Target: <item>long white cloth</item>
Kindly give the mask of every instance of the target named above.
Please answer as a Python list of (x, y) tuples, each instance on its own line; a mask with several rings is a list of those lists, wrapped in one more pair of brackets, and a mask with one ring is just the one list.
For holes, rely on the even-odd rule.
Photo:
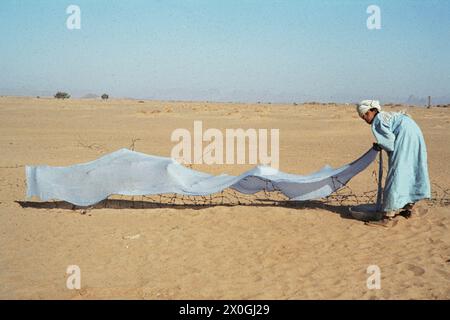
[(245, 194), (252, 194), (262, 190), (271, 191), (279, 191), (292, 200), (305, 200), (316, 199), (328, 196), (348, 182), (351, 178), (366, 168), (376, 157), (377, 151), (371, 149), (355, 161), (336, 169), (326, 166), (317, 172), (304, 176), (285, 173), (268, 167), (259, 166), (238, 176), (223, 175), (215, 176), (187, 168), (178, 163), (173, 159), (149, 155), (125, 149), (121, 149), (90, 162), (66, 167), (34, 166), (26, 166), (27, 192), (27, 198), (36, 196), (45, 201), (54, 199), (63, 200), (79, 206), (86, 206), (95, 204), (114, 194), (134, 196), (139, 195), (169, 194), (196, 195), (207, 195), (219, 192), (227, 188), (231, 188)]

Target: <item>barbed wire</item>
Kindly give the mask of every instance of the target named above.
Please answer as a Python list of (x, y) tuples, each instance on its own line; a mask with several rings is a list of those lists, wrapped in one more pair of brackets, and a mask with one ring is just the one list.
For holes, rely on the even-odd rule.
[[(345, 207), (371, 203), (375, 203), (377, 196), (377, 190), (372, 190), (359, 193), (355, 193), (348, 185), (344, 185), (332, 194), (325, 198), (311, 201), (291, 201), (288, 197), (272, 186), (254, 194), (244, 194), (230, 188), (214, 194), (199, 196), (172, 194), (137, 196), (128, 199), (124, 196), (117, 198), (109, 198), (90, 208), (129, 208), (133, 209), (160, 208), (201, 208), (219, 206), (259, 206), (263, 207), (268, 206), (272, 207), (274, 206), (304, 208), (308, 207), (310, 204), (337, 207)], [(446, 189), (433, 182), (433, 190), (431, 199), (425, 201), (431, 206), (446, 206), (450, 205), (450, 189)], [(78, 208), (74, 205), (73, 209)]]
[(435, 182), (431, 182), (432, 188), (431, 197), (428, 201), (430, 205), (435, 206), (446, 206), (450, 205), (450, 188), (446, 188), (442, 186)]
[[(303, 208), (307, 207), (312, 203), (316, 206), (321, 205), (331, 207), (345, 207), (371, 203), (375, 203), (377, 198), (377, 190), (375, 189), (358, 193), (354, 192), (352, 188), (335, 177), (332, 177), (333, 184), (339, 188), (329, 196), (322, 199), (310, 201), (292, 201), (285, 195), (270, 181), (265, 181), (266, 185), (264, 189), (254, 194), (244, 194), (230, 188), (224, 190), (215, 194), (195, 196), (191, 195), (169, 194), (152, 195), (133, 197), (128, 201), (125, 196), (120, 196), (120, 199), (107, 199), (91, 208), (106, 208), (110, 207), (137, 208), (200, 208), (218, 206), (277, 206)], [(433, 188), (432, 197), (425, 201), (431, 206), (446, 206), (450, 205), (450, 188), (445, 188), (433, 181)]]
[[(134, 209), (157, 208), (199, 208), (215, 206), (279, 206), (301, 208), (308, 207), (311, 203), (315, 206), (321, 205), (329, 207), (345, 207), (363, 204), (376, 203), (377, 197), (377, 188), (366, 191), (356, 192), (348, 185), (348, 181), (342, 181), (336, 176), (330, 177), (334, 192), (328, 196), (324, 198), (316, 200), (300, 201), (293, 201), (287, 196), (282, 193), (272, 181), (260, 178), (265, 184), (264, 188), (259, 192), (252, 194), (247, 194), (241, 193), (231, 188), (228, 188), (220, 192), (208, 195), (196, 195), (166, 194), (135, 196), (130, 197), (118, 195), (108, 198), (95, 205), (89, 207), (86, 209), (101, 208), (130, 208)], [(435, 181), (431, 181), (432, 189), (431, 198), (426, 201), (430, 207), (437, 206), (446, 206), (450, 205), (450, 188), (443, 186)], [(62, 201), (54, 201), (49, 203), (36, 203), (25, 205), (28, 206), (42, 208), (66, 208), (75, 210), (82, 208)], [(375, 186), (378, 186), (378, 173), (379, 159), (374, 162), (374, 167), (371, 173), (371, 176)], [(386, 162), (383, 160), (383, 171), (386, 172)], [(382, 177), (382, 184), (386, 178)], [(132, 142), (138, 141), (138, 138)]]

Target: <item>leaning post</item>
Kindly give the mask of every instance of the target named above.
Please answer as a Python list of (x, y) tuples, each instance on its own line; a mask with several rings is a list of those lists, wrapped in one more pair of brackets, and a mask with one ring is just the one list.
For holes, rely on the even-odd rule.
[(382, 150), (380, 150), (379, 153), (379, 164), (378, 183), (377, 196), (376, 207), (376, 211), (379, 212), (381, 211), (382, 207), (382, 191), (383, 193), (382, 187), (383, 167), (383, 163)]

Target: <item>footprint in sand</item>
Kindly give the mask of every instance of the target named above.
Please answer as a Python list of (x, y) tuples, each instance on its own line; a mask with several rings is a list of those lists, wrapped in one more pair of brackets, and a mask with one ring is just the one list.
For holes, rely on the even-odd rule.
[(441, 269), (436, 269), (435, 271), (439, 274), (445, 278), (443, 279), (448, 279), (450, 276), (449, 272), (445, 271), (447, 270)]
[(428, 212), (428, 208), (426, 207), (420, 207), (422, 206), (418, 207), (415, 211), (415, 212), (417, 215), (417, 216), (421, 217), (425, 216)]
[(409, 264), (406, 266), (409, 271), (413, 272), (414, 276), (420, 276), (424, 274), (425, 272), (426, 271), (422, 268), (418, 266), (410, 264)]

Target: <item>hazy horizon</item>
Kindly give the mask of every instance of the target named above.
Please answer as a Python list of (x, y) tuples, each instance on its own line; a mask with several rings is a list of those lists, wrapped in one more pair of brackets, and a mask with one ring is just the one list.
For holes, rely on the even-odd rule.
[[(400, 103), (423, 104), (427, 96), (431, 96), (434, 104), (450, 103), (450, 18), (450, 1), (347, 1), (301, 1), (211, 0), (97, 1), (15, 1), (7, 0), (0, 3), (0, 28), (2, 36), (2, 49), (0, 53), (0, 95), (29, 96), (52, 96), (58, 91), (68, 92), (74, 97), (106, 93), (115, 98), (193, 101), (299, 103), (312, 101), (323, 102), (352, 102), (367, 98), (375, 98), (385, 103)], [(81, 10), (81, 29), (70, 30), (66, 27), (67, 7), (75, 3)], [(365, 24), (370, 14), (365, 11), (373, 3), (380, 8), (381, 30), (369, 30)]]

